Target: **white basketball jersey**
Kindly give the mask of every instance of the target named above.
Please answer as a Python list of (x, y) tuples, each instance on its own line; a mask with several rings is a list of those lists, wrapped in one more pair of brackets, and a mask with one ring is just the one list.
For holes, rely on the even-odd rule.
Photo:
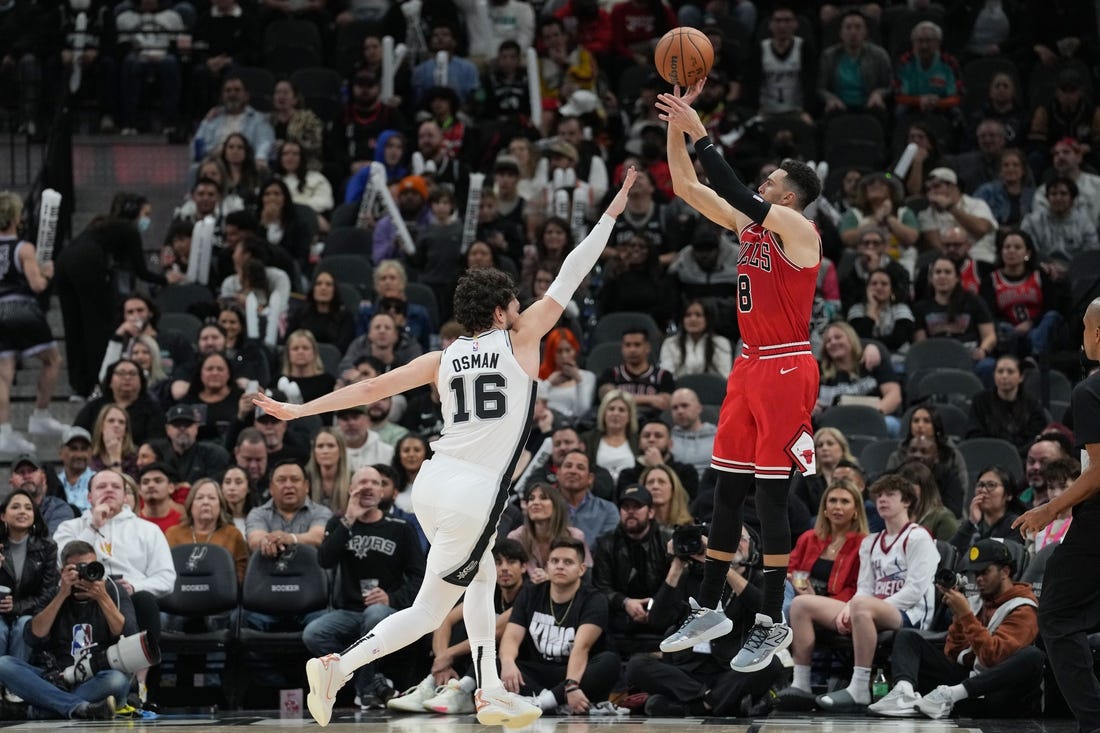
[[(888, 545), (886, 541), (885, 529), (869, 536), (863, 540), (870, 543), (870, 564), (874, 582), (873, 596), (882, 599), (895, 595), (902, 589), (909, 575), (909, 559), (911, 550), (918, 549), (915, 544), (923, 542), (932, 546), (932, 552), (936, 552), (934, 542), (926, 529), (916, 523), (911, 523)], [(930, 585), (924, 596), (916, 605), (905, 612), (917, 628), (924, 628), (930, 620), (934, 604), (934, 587)]]
[(761, 42), (761, 54), (762, 72), (760, 94), (760, 108), (762, 112), (771, 113), (798, 111), (802, 109), (803, 104), (800, 79), (802, 70), (802, 52), (803, 38), (795, 36), (791, 49), (785, 58), (778, 57), (774, 52), (769, 38)]
[(441, 436), (433, 445), (433, 450), (467, 462), (475, 463), (495, 473), (510, 471), (515, 465), (530, 429), (536, 394), (536, 384), (521, 367), (513, 354), (509, 331), (493, 329), (473, 337), (460, 337), (442, 352), (437, 383), (444, 423)]

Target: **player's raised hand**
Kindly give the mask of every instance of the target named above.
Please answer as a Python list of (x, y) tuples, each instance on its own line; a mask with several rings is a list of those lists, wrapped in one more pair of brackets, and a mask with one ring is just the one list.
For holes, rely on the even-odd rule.
[(638, 174), (634, 166), (631, 166), (626, 173), (622, 186), (608, 207), (606, 213), (614, 218), (619, 216), (624, 210), (629, 192), (635, 181)]
[(660, 113), (659, 118), (675, 128), (687, 133), (693, 141), (708, 134), (697, 113), (690, 105), (701, 90), (704, 82), (699, 82), (687, 90), (683, 95), (679, 95), (679, 86), (674, 87), (673, 93), (663, 93), (658, 95), (656, 106)]
[(265, 413), (284, 421), (292, 420), (298, 418), (301, 406), (277, 401), (266, 395), (261, 392), (257, 394), (253, 397), (253, 403), (257, 406), (263, 409)]

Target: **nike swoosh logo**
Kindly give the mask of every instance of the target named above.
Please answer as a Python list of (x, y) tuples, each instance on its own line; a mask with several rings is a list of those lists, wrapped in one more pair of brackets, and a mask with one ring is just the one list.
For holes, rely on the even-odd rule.
[(796, 365), (795, 367), (785, 368), (781, 368), (779, 371), (781, 375), (785, 375), (791, 372), (792, 372), (798, 368)]

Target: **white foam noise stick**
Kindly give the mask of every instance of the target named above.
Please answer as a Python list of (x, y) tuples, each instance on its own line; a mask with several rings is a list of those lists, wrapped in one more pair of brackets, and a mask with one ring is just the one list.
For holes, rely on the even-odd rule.
[(529, 47), (526, 51), (526, 58), (527, 76), (530, 106), (530, 124), (537, 130), (541, 130), (542, 116), (542, 107), (540, 69), (537, 52), (534, 47)]
[(392, 220), (402, 244), (404, 252), (408, 255), (413, 255), (417, 250), (395, 200), (385, 183), (385, 170), (380, 166), (376, 168), (372, 166), (371, 175), (374, 180), (374, 185), (378, 190), (386, 209)]
[(204, 284), (208, 283), (215, 228), (215, 219), (210, 215), (195, 223), (192, 232), (192, 241), (186, 276), (189, 282)]
[(52, 260), (54, 247), (56, 242), (57, 228), (60, 212), (62, 197), (60, 193), (53, 189), (44, 189), (41, 195), (38, 231), (36, 245), (36, 257), (39, 264), (43, 264)]
[(465, 218), (460, 250), (462, 254), (466, 253), (475, 238), (478, 224), (481, 194), (486, 174), (472, 172), (469, 176), (469, 188), (465, 213)]
[(914, 160), (918, 147), (916, 143), (909, 143), (904, 150), (895, 167), (894, 174), (900, 178), (905, 178), (907, 175)]

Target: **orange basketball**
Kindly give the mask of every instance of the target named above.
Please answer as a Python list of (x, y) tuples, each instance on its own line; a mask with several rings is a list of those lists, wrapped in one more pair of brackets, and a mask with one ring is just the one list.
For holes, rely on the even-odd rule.
[(708, 37), (700, 30), (690, 27), (678, 27), (667, 32), (660, 40), (655, 49), (654, 58), (657, 70), (664, 79), (671, 84), (678, 84), (682, 87), (690, 86), (706, 77), (714, 62), (714, 49)]

